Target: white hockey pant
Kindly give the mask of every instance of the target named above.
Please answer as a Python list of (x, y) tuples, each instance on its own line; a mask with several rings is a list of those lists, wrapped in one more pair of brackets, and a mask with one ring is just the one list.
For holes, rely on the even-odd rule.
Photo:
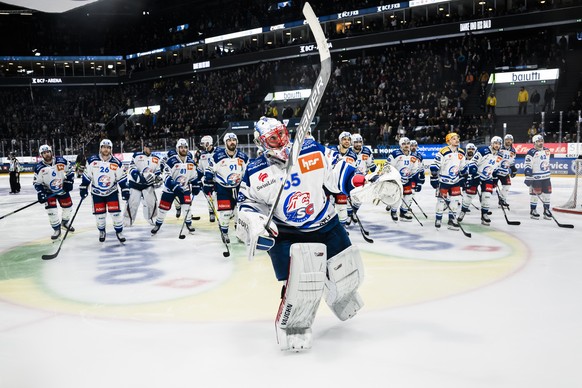
[(331, 309), (340, 320), (346, 320), (354, 316), (363, 305), (363, 301), (357, 291), (363, 281), (364, 275), (363, 264), (358, 249), (354, 246), (350, 246), (338, 254), (327, 261), (327, 279), (325, 285), (325, 300)]
[(326, 277), (326, 245), (318, 243), (297, 243), (290, 246), (290, 263), (289, 274), (276, 319), (277, 337), (282, 350), (301, 350), (311, 348), (311, 328), (323, 294)]
[(469, 208), (472, 202), (475, 195), (476, 194), (469, 194), (465, 191), (462, 196), (462, 206), (465, 208)]
[[(55, 208), (50, 208), (46, 209), (51, 227), (56, 230), (60, 228), (61, 222), (59, 216), (58, 210), (55, 206)], [(70, 213), (70, 207), (69, 209), (69, 215)], [(64, 214), (64, 210), (63, 208), (63, 212)]]
[(511, 185), (502, 185), (501, 189), (501, 193), (502, 197), (505, 201), (507, 201), (509, 190), (509, 189)]
[[(533, 208), (537, 207), (539, 197), (532, 191), (534, 190), (530, 188), (530, 206)], [(548, 205), (549, 207), (550, 201), (550, 194), (546, 193), (542, 193), (538, 196), (541, 198), (543, 205)]]
[[(164, 221), (166, 216), (169, 209), (167, 210), (160, 207), (157, 211), (156, 224), (163, 224)], [(182, 211), (182, 216), (186, 217), (186, 216), (190, 217), (189, 214), (190, 204), (183, 204), (181, 205)], [(192, 222), (190, 220), (186, 220), (186, 224), (188, 224)]]
[(482, 191), (481, 196), (481, 211), (482, 213), (486, 213), (489, 209), (490, 207), (491, 197), (491, 193), (486, 191)]
[(219, 210), (218, 213), (218, 218), (220, 229), (223, 233), (228, 233), (228, 232), (230, 221), (234, 215), (234, 211), (232, 210)]

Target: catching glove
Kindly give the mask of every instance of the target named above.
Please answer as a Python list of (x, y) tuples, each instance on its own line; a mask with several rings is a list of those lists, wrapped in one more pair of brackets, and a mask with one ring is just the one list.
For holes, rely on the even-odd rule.
[(275, 239), (278, 235), (278, 228), (272, 221), (270, 223), (268, 232), (265, 226), (267, 221), (267, 216), (257, 212), (249, 211), (240, 211), (238, 215), (236, 235), (240, 240), (246, 244), (247, 248), (248, 259), (252, 260), (257, 249), (267, 251), (271, 249), (275, 244)]

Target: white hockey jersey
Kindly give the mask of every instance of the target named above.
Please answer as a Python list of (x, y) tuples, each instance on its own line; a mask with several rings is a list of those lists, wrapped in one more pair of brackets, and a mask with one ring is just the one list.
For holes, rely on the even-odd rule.
[(465, 151), (459, 147), (457, 150), (452, 150), (449, 146), (445, 146), (437, 153), (431, 166), (431, 171), (437, 171), (440, 184), (441, 183), (452, 185), (457, 184), (460, 179), (460, 173), (466, 167)]
[(248, 156), (238, 149), (232, 158), (227, 153), (225, 149), (217, 147), (212, 157), (208, 159), (208, 167), (205, 172), (204, 178), (205, 182), (214, 182), (226, 188), (234, 188), (239, 186), (247, 167), (248, 160)]
[(91, 182), (91, 193), (98, 196), (107, 196), (118, 190), (118, 184), (121, 188), (125, 188), (127, 181), (126, 172), (120, 161), (112, 155), (108, 160), (102, 160), (99, 154), (91, 156), (87, 161), (87, 164), (82, 179), (82, 185), (87, 186)]
[(498, 152), (493, 152), (490, 146), (485, 146), (477, 149), (473, 157), (469, 163), (469, 168), (472, 169), (471, 166), (475, 166), (477, 175), (481, 181), (488, 181), (493, 179), (493, 174), (499, 167), (504, 157)]
[(198, 167), (200, 174), (204, 175), (209, 166), (209, 162), (213, 157), (216, 148), (214, 148), (210, 151), (208, 151), (204, 150), (200, 151), (198, 163)]
[(184, 192), (190, 192), (190, 185), (192, 185), (192, 192), (196, 195), (200, 189), (200, 177), (193, 159), (189, 153), (186, 157), (182, 158), (176, 153), (172, 153), (164, 163), (164, 172), (166, 176), (164, 180), (163, 192), (172, 193), (176, 185), (180, 186)]
[(355, 165), (359, 172), (366, 175), (370, 172), (374, 172), (378, 166), (374, 162), (373, 154), (369, 147), (363, 146), (359, 153), (354, 149), (352, 147), (354, 154), (355, 152), (356, 158)]
[[(524, 170), (526, 173), (526, 179), (540, 180), (543, 179), (549, 179), (551, 175), (550, 170), (550, 160), (551, 154), (550, 150), (546, 147), (540, 150), (534, 147), (529, 150), (525, 157)], [(531, 177), (527, 177), (528, 168), (531, 173)]]
[(515, 164), (516, 150), (512, 145), (508, 149), (504, 146), (499, 150), (498, 154), (503, 158), (500, 164), (498, 171), (498, 176), (505, 176), (509, 175), (511, 171), (511, 167)]
[(153, 185), (153, 179), (149, 178), (151, 176), (156, 176), (161, 174), (160, 165), (161, 159), (153, 154), (147, 155), (142, 152), (136, 152), (133, 156), (129, 169), (128, 183), (130, 188), (143, 189), (149, 186)]
[[(312, 231), (320, 228), (330, 221), (336, 214), (334, 207), (330, 202), (326, 192), (333, 194), (345, 193), (349, 195), (353, 188), (352, 179), (357, 172), (356, 168), (341, 160), (334, 160), (326, 155), (328, 151), (324, 146), (311, 139), (306, 139), (302, 146), (297, 163), (292, 166), (288, 181), (286, 181), (279, 201), (274, 213), (274, 220), (276, 224), (294, 227), (302, 231)], [(251, 161), (241, 184), (238, 201), (241, 210), (248, 208), (267, 214), (274, 203), (278, 192), (280, 183), (285, 177), (285, 171), (282, 166), (270, 163), (264, 155)]]
[(386, 163), (392, 166), (400, 173), (402, 185), (407, 185), (409, 182), (420, 169), (420, 160), (412, 153), (405, 154), (401, 149), (396, 149), (389, 154), (387, 158)]
[(44, 191), (50, 193), (57, 193), (63, 191), (63, 183), (68, 174), (71, 180), (74, 178), (74, 165), (67, 162), (64, 158), (59, 156), (60, 157), (53, 157), (51, 164), (48, 164), (42, 160), (35, 166), (34, 172), (33, 185), (37, 191)]

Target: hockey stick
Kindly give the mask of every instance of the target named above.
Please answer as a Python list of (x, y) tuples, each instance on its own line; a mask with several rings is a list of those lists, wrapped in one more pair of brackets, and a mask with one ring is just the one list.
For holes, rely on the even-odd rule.
[[(564, 224), (559, 222), (554, 216), (552, 212), (550, 212), (551, 217), (556, 223), (559, 227), (573, 229), (575, 225), (571, 224)], [(540, 200), (543, 204), (544, 202), (539, 194), (535, 193), (534, 193)]]
[[(404, 200), (402, 200), (402, 204), (403, 202), (406, 206), (408, 210), (413, 216), (422, 227), (423, 225), (417, 217), (415, 213), (412, 210), (411, 206), (407, 204)], [(415, 199), (413, 198), (412, 198), (413, 200)], [(426, 218), (426, 215), (425, 216)]]
[(305, 2), (303, 9), (303, 13), (312, 32), (315, 38), (320, 58), (321, 68), (319, 75), (312, 90), (299, 124), (297, 128), (296, 133), (290, 153), (288, 165), (285, 170), (285, 178), (281, 181), (280, 186), (264, 227), (268, 232), (271, 237), (273, 237), (272, 232), (268, 226), (271, 222), (285, 186), (290, 177), (292, 167), (296, 164), (305, 138), (320, 103), (331, 74), (331, 59), (327, 41), (318, 20), (309, 3)]
[[(217, 224), (219, 228), (219, 230), (222, 236), (222, 231), (220, 228), (220, 224), (218, 215), (215, 207), (213, 201), (212, 196), (204, 194), (205, 198), (207, 199), (208, 203), (214, 214), (217, 221)], [(223, 240), (222, 240), (227, 250), (223, 252), (223, 256), (225, 257), (229, 257), (230, 255), (230, 251), (227, 243), (226, 243), (223, 238)]]
[(427, 220), (428, 218), (426, 214), (420, 206), (414, 197), (413, 195), (412, 199), (416, 205), (425, 217)]
[(86, 197), (81, 197), (81, 198), (73, 215), (70, 221), (63, 237), (56, 252), (53, 254), (46, 254), (41, 256), (42, 260), (51, 260), (57, 257), (68, 234), (72, 226), (78, 212), (82, 203), (85, 198)]
[(353, 210), (353, 211), (352, 215), (356, 223), (359, 225), (360, 231), (364, 240), (369, 243), (373, 243), (375, 241), (369, 237), (368, 238), (369, 232), (365, 230), (353, 205), (350, 198), (348, 196), (348, 201)]
[[(510, 221), (507, 216), (506, 212), (505, 207), (504, 205), (501, 205), (502, 210), (504, 214), (504, 216), (508, 225), (519, 225), (522, 223), (519, 221)], [(498, 186), (497, 184), (496, 188), (497, 194), (499, 198), (501, 198), (506, 204), (505, 198), (502, 196)]]
[[(6, 214), (2, 216), (0, 216), (0, 220), (5, 218), (16, 213), (26, 209), (27, 208), (32, 206), (41, 201), (37, 200), (33, 202), (20, 208)], [(55, 193), (47, 197), (47, 199), (50, 198), (54, 197), (58, 195), (58, 193)]]
[(460, 229), (465, 236), (469, 238), (471, 238), (471, 233), (465, 231), (461, 224), (458, 220), (455, 213), (452, 210), (449, 204), (443, 196), (442, 196), (439, 191), (438, 197), (439, 197), (444, 201), (446, 208), (450, 211), (448, 212), (452, 213), (456, 223), (458, 224)]
[(179, 239), (185, 239), (186, 236), (183, 233), (184, 226), (186, 225), (186, 222), (188, 219), (190, 211), (192, 205), (190, 203), (190, 205), (184, 217), (184, 222), (183, 220), (182, 226), (179, 233)]

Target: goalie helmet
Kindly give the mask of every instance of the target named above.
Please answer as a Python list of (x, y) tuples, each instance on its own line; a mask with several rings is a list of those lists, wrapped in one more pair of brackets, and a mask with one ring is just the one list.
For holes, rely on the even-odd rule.
[(46, 144), (44, 144), (39, 147), (39, 154), (41, 155), (45, 152), (51, 152), (52, 154), (52, 150), (50, 146)]
[(498, 143), (501, 145), (503, 142), (501, 138), (502, 137), (496, 136), (495, 136), (491, 138), (491, 144)]
[(359, 134), (353, 134), (351, 137), (352, 142), (356, 143), (357, 142), (362, 142), (363, 144), (363, 139), (361, 135)]
[(177, 141), (176, 146), (176, 150), (178, 150), (180, 146), (181, 147), (189, 148), (188, 143), (185, 138), (181, 138)]
[(111, 140), (107, 139), (103, 139), (100, 143), (100, 148), (103, 147), (107, 147), (112, 148), (112, 144)]
[(341, 133), (340, 134), (338, 138), (338, 139), (340, 142), (340, 144), (342, 140), (347, 137), (351, 139), (351, 133), (346, 131), (345, 131)]
[(261, 117), (255, 125), (254, 138), (255, 144), (269, 156), (275, 157), (280, 160), (286, 161), (289, 157), (289, 144), (290, 146), (289, 134), (286, 126), (277, 119), (265, 117)]
[(207, 135), (203, 137), (202, 136), (201, 142), (202, 143), (200, 143), (202, 147), (206, 148), (213, 145), (213, 139), (211, 136)]
[(223, 141), (225, 145), (227, 142), (227, 140), (235, 140), (238, 144), (238, 139), (236, 135), (237, 134), (231, 133), (226, 133), (223, 138)]

